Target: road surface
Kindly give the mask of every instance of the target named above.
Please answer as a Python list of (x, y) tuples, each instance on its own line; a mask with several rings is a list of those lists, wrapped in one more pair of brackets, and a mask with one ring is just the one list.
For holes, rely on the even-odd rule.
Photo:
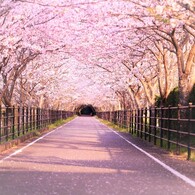
[(64, 195), (86, 195), (90, 194), (99, 195), (171, 195), (195, 195), (195, 187), (186, 182), (174, 174), (142, 152), (137, 149), (101, 123), (93, 117), (77, 117), (77, 118), (34, 142), (18, 150), (13, 154), (6, 154), (0, 162), (0, 194), (3, 195)]

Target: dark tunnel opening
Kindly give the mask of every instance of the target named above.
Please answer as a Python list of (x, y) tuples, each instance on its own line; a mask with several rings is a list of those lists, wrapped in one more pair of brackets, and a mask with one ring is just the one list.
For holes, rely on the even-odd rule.
[(92, 107), (94, 106), (88, 105), (83, 105), (79, 108), (78, 113), (78, 115), (83, 116), (92, 116), (96, 115), (96, 112), (94, 108)]

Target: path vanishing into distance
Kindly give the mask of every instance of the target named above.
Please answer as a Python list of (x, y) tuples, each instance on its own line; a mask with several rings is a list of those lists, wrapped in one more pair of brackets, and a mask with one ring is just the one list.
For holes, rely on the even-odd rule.
[[(102, 195), (158, 195), (156, 194), (165, 195), (195, 195), (195, 166), (186, 161), (182, 163), (165, 160), (166, 162), (162, 162), (163, 157), (157, 158), (155, 152), (152, 154), (136, 144), (136, 139), (133, 139), (130, 135), (118, 134), (99, 122), (95, 117), (79, 117), (36, 140), (23, 146), (1, 156), (0, 165), (0, 194), (3, 195), (32, 195), (83, 195), (87, 194)], [(182, 170), (187, 173), (184, 174)]]

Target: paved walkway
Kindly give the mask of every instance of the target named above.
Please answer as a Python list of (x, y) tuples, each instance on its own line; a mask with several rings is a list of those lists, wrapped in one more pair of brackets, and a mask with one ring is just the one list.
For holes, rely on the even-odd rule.
[(195, 195), (195, 187), (193, 187), (167, 170), (143, 153), (138, 150), (105, 126), (92, 117), (78, 117), (69, 123), (50, 133), (36, 142), (20, 150), (14, 155), (9, 156), (5, 159), (0, 161), (0, 195), (21, 195), (25, 194), (30, 195), (52, 195), (56, 194), (63, 195), (86, 195), (90, 194), (101, 195), (141, 195), (169, 195), (173, 194), (178, 195)]

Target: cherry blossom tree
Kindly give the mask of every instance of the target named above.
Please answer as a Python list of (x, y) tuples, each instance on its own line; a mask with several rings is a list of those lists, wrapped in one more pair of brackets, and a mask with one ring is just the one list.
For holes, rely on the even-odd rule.
[(178, 69), (178, 78), (179, 94), (179, 98), (180, 104), (185, 105), (187, 104), (189, 99), (189, 95), (195, 83), (195, 66), (194, 62), (195, 54), (195, 33), (194, 18), (195, 14), (194, 9), (195, 5), (194, 1), (188, 1), (184, 2), (178, 1), (179, 2), (173, 1), (174, 2), (163, 1), (161, 5), (152, 10), (152, 14), (156, 20), (153, 21), (154, 25), (153, 29), (156, 34), (161, 38), (162, 38), (164, 42), (170, 43), (168, 49), (174, 52), (176, 56)]
[[(1, 74), (0, 87), (1, 99), (6, 106), (15, 103), (26, 105), (31, 105), (61, 108), (68, 107), (72, 109), (78, 104), (90, 104), (106, 108), (109, 99), (114, 100), (112, 106), (118, 104), (124, 94), (126, 104), (127, 98), (133, 106), (154, 105), (156, 94), (166, 98), (173, 86), (172, 78), (173, 72), (178, 72), (178, 82), (180, 94), (180, 103), (186, 104), (189, 93), (194, 83), (194, 0), (183, 1), (179, 0), (167, 1), (147, 0), (143, 2), (136, 0), (78, 0), (70, 1), (54, 0), (50, 1), (46, 0), (1, 0), (0, 5), (0, 59), (1, 63), (0, 68)], [(15, 98), (8, 99), (13, 93)], [(173, 69), (177, 65), (178, 70)]]
[(3, 56), (0, 67), (1, 76), (3, 84), (3, 86), (1, 90), (0, 91), (0, 100), (7, 106), (11, 106), (11, 101), (13, 93), (15, 86), (16, 81), (21, 74), (24, 70), (29, 62), (35, 58), (35, 57), (39, 54), (35, 52), (35, 53), (30, 50), (26, 48), (16, 48), (18, 49), (14, 52), (16, 53), (9, 53), (8, 56)]

